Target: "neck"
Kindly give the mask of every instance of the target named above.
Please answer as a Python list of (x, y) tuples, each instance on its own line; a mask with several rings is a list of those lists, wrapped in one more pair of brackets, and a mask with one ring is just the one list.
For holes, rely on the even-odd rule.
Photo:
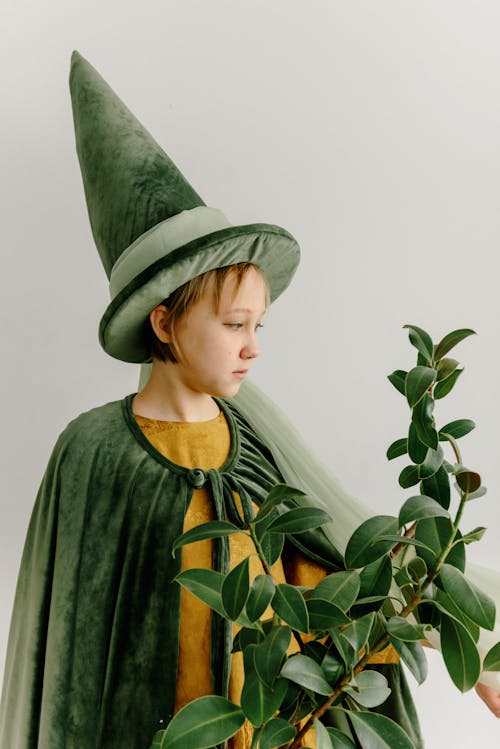
[(175, 364), (168, 362), (163, 362), (154, 359), (151, 374), (149, 379), (142, 391), (135, 396), (132, 406), (134, 414), (148, 418), (167, 421), (190, 422), (206, 421), (216, 417), (219, 412), (219, 408), (211, 395), (193, 391), (180, 382), (175, 371)]

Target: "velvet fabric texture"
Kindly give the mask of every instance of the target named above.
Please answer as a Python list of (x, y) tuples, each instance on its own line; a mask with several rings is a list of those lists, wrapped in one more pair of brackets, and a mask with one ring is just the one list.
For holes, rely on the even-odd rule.
[[(221, 213), (213, 226), (216, 212), (207, 219), (205, 204), (173, 162), (90, 63), (75, 51), (71, 60), (70, 83), (77, 151), (81, 169), (90, 222), (97, 247), (108, 278), (123, 254), (133, 249), (140, 258), (137, 271), (121, 289), (112, 284), (112, 300), (100, 325), (100, 342), (110, 356), (131, 362), (141, 362), (149, 358), (141, 338), (144, 323), (152, 309), (183, 283), (211, 269), (245, 261), (253, 262), (261, 268), (269, 282), (271, 300), (277, 298), (288, 286), (298, 265), (300, 254), (297, 242), (286, 230), (274, 225), (261, 223), (233, 227)], [(184, 233), (172, 247), (169, 221), (178, 217), (187, 213)], [(202, 236), (199, 232), (201, 214), (207, 222)], [(190, 225), (190, 211), (194, 219)]]
[[(195, 487), (205, 484), (211, 492), (217, 516), (238, 522), (232, 492), (237, 491), (244, 507), (251, 499), (259, 505), (273, 485), (282, 479), (269, 451), (233, 406), (217, 400), (226, 417), (231, 433), (231, 449), (225, 465), (208, 471), (183, 468), (163, 457), (148, 441), (133, 418), (131, 396), (81, 415), (66, 428), (53, 451), (33, 512), (22, 561), (11, 628), (0, 717), (0, 748), (10, 749), (147, 749), (156, 730), (166, 725), (173, 712), (177, 666), (180, 586), (173, 580), (180, 568), (180, 553), (171, 555), (171, 543), (182, 531), (184, 515)], [(211, 656), (214, 692), (226, 693), (231, 641), (229, 624), (214, 615)], [(341, 557), (320, 529), (286, 539), (331, 571), (341, 568)], [(399, 667), (394, 667), (388, 684), (394, 688), (395, 705), (387, 705), (388, 712), (406, 728), (414, 718), (410, 695), (401, 696), (404, 678)], [(227, 547), (218, 543), (214, 557), (214, 568), (224, 571), (228, 566)]]

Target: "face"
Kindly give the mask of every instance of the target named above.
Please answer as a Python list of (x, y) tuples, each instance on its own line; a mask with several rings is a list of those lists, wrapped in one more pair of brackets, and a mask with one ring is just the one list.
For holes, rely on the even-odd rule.
[(208, 288), (204, 294), (177, 323), (175, 329), (175, 341), (180, 361), (166, 365), (173, 368), (180, 384), (193, 393), (203, 393), (220, 397), (230, 397), (235, 395), (258, 354), (257, 332), (266, 310), (266, 290), (264, 281), (260, 273), (251, 268), (243, 278), (236, 293), (234, 276), (230, 274), (224, 283), (219, 310), (215, 312), (212, 289)]

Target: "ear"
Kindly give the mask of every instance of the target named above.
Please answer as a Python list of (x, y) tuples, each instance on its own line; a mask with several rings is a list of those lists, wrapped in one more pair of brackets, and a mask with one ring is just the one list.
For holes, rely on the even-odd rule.
[(170, 314), (168, 309), (165, 305), (160, 304), (151, 311), (149, 317), (153, 331), (160, 341), (164, 343), (171, 343), (172, 339), (170, 331)]

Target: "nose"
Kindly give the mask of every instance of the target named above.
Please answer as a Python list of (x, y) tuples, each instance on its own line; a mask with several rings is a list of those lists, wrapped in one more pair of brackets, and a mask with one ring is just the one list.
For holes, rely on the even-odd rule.
[(255, 331), (251, 331), (247, 342), (242, 350), (242, 358), (247, 359), (252, 359), (258, 357), (260, 353), (259, 345), (258, 344)]

